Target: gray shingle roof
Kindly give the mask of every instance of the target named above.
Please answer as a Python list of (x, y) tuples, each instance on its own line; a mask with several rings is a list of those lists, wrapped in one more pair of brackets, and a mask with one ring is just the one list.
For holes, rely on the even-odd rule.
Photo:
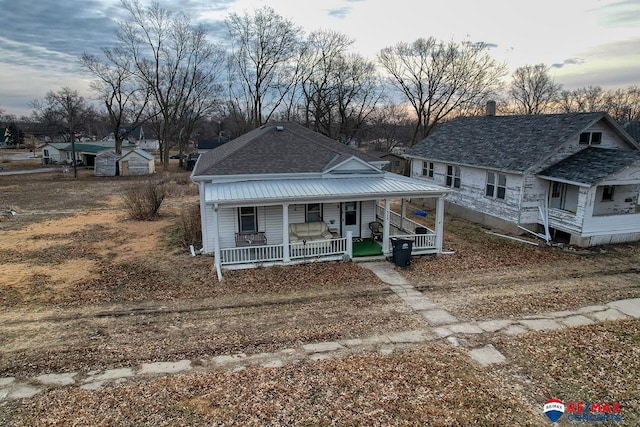
[(510, 116), (494, 116), (460, 117), (445, 123), (433, 130), (431, 134), (406, 152), (407, 156), (515, 172), (524, 172), (549, 156), (570, 138), (575, 137), (594, 123), (604, 118), (611, 121), (605, 113), (575, 113), (565, 114)]
[(191, 176), (203, 176), (251, 174), (306, 173), (321, 172), (329, 166), (334, 165), (354, 155), (368, 162), (381, 160), (340, 143), (293, 122), (280, 122), (265, 125), (260, 128), (253, 130), (215, 149), (201, 155)]
[(634, 122), (628, 122), (624, 124), (624, 128), (636, 141), (640, 143), (640, 122), (636, 121)]
[(589, 147), (573, 155), (538, 173), (538, 175), (573, 182), (591, 185), (597, 184), (609, 176), (636, 162), (640, 162), (640, 151), (628, 151), (624, 150)]

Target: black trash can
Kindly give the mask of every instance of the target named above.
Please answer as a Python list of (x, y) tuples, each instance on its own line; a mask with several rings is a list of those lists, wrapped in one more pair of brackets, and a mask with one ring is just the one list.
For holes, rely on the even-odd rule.
[(407, 239), (395, 238), (391, 238), (391, 241), (393, 249), (393, 261), (395, 265), (400, 267), (404, 267), (410, 264), (411, 255), (413, 243), (413, 240)]
[(418, 226), (415, 229), (415, 234), (427, 234), (428, 229), (426, 227)]

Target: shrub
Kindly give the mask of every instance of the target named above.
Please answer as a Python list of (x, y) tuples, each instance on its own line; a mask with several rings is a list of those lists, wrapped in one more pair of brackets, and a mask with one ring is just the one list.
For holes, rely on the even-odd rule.
[(164, 183), (160, 181), (148, 181), (130, 187), (123, 192), (122, 197), (124, 207), (132, 219), (141, 220), (153, 220), (157, 218), (159, 209), (164, 199), (166, 193)]
[(200, 208), (199, 204), (191, 204), (183, 207), (181, 214), (181, 242), (184, 247), (192, 245), (197, 248), (202, 247), (202, 234), (201, 223)]

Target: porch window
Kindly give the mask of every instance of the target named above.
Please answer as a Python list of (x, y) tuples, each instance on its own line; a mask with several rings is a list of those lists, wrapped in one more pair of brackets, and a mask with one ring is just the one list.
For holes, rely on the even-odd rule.
[(602, 137), (602, 132), (584, 132), (580, 134), (579, 144), (584, 145), (598, 145), (601, 143)]
[(255, 207), (240, 207), (239, 210), (239, 231), (242, 233), (255, 233), (258, 231), (257, 222), (257, 212)]
[(434, 176), (434, 163), (432, 162), (424, 162), (423, 160), (423, 167), (422, 174), (424, 177), (433, 178)]
[(613, 201), (614, 193), (614, 186), (604, 186), (603, 188), (602, 197), (602, 201)]
[(446, 186), (454, 188), (461, 188), (461, 168), (458, 166), (447, 165)]
[(322, 204), (318, 203), (311, 204), (306, 204), (306, 222), (309, 223), (314, 222), (318, 222), (322, 221)]
[(506, 195), (506, 175), (494, 172), (487, 172), (487, 182), (485, 195), (489, 197), (500, 199), (505, 199)]

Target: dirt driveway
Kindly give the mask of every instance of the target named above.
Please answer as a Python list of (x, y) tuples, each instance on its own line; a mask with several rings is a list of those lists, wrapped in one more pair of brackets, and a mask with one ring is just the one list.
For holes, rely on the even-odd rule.
[[(352, 338), (425, 327), (425, 322), (368, 270), (352, 263), (324, 263), (231, 272), (218, 284), (209, 257), (190, 257), (188, 250), (170, 243), (183, 205), (198, 199), (184, 172), (163, 175), (170, 189), (158, 222), (129, 221), (119, 205), (119, 192), (144, 178), (98, 178), (83, 170), (79, 179), (58, 175), (0, 178), (0, 205), (16, 210), (17, 216), (0, 217), (0, 307), (0, 377), (29, 376), (52, 372), (96, 371), (154, 361), (165, 361), (237, 353), (255, 353), (277, 351), (304, 343)], [(501, 424), (538, 425), (544, 420), (537, 409), (548, 396), (560, 392), (583, 399), (619, 399), (636, 414), (639, 407), (640, 356), (631, 349), (639, 347), (638, 322), (630, 321), (513, 338), (487, 337), (514, 362), (490, 371), (476, 368), (463, 350), (439, 342), (387, 356), (371, 354), (314, 365), (303, 365), (279, 371), (253, 369), (248, 372), (179, 377), (125, 385), (90, 394), (64, 388), (27, 402), (2, 402), (8, 422), (29, 425), (48, 412), (54, 421), (77, 419), (93, 425), (96, 420), (125, 425), (193, 424), (226, 424), (235, 419), (243, 425), (269, 424), (268, 419), (319, 420), (326, 425), (342, 413), (346, 424), (366, 424), (368, 420), (410, 421), (440, 420), (434, 425)], [(580, 252), (526, 245), (489, 235), (482, 228), (448, 217), (445, 226), (445, 244), (454, 254), (420, 259), (401, 272), (420, 290), (461, 320), (517, 317), (640, 296), (640, 245), (622, 245)], [(611, 370), (625, 362), (626, 382), (599, 376), (593, 382), (571, 367), (592, 364)], [(559, 349), (542, 350), (548, 336), (564, 343), (583, 339), (584, 353), (556, 360)], [(559, 363), (565, 371), (565, 389), (540, 369), (546, 363)], [(241, 391), (250, 385), (256, 393), (252, 398)], [(128, 401), (128, 409), (115, 402)]]

